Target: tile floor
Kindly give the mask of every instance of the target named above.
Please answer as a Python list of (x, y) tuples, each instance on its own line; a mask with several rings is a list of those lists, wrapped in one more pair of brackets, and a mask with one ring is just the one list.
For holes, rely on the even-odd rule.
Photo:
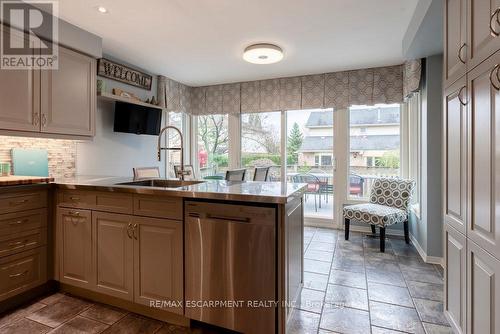
[(365, 234), (351, 232), (350, 241), (345, 241), (343, 231), (305, 227), (304, 288), (292, 320), (291, 333), (317, 333), (321, 334), (334, 333), (356, 334), (405, 333), (425, 333), (430, 334), (453, 333), (443, 313), (443, 272), (440, 266), (424, 263), (412, 245), (406, 245), (402, 238), (390, 237), (386, 243), (386, 253), (379, 253), (379, 240), (366, 237)]
[[(442, 312), (443, 284), (442, 270), (439, 266), (424, 264), (413, 246), (406, 245), (402, 239), (390, 238), (386, 245), (386, 253), (380, 254), (378, 240), (364, 237), (362, 233), (352, 233), (349, 241), (344, 240), (342, 231), (306, 227), (305, 232), (304, 276), (305, 282), (301, 297), (291, 322), (290, 333), (317, 334), (338, 333), (350, 334), (413, 333), (452, 333)], [(8, 314), (0, 315), (0, 333), (32, 334), (43, 333), (117, 333), (121, 334), (144, 333), (169, 334), (192, 333), (217, 333), (221, 331), (199, 327), (189, 329), (171, 325), (122, 310), (58, 293), (31, 303)]]

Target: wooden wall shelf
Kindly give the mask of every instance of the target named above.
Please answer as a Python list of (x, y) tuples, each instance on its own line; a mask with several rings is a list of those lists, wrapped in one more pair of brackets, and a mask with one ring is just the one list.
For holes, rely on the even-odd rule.
[(105, 92), (99, 92), (97, 93), (98, 99), (107, 101), (120, 102), (124, 102), (136, 105), (147, 107), (160, 109), (163, 111), (167, 111), (167, 109), (159, 106), (133, 99), (120, 96), (111, 93)]

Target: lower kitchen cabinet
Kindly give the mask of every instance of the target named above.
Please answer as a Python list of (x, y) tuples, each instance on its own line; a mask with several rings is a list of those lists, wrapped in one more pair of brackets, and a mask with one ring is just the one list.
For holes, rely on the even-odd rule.
[(58, 248), (59, 254), (60, 281), (74, 286), (86, 288), (93, 288), (95, 285), (93, 261), (92, 260), (92, 227), (91, 211), (85, 210), (59, 208), (57, 215), (57, 224), (59, 239), (59, 244)]
[(488, 253), (472, 241), (467, 240), (467, 333), (496, 334), (500, 333), (500, 261)]
[(466, 237), (455, 229), (450, 225), (446, 223), (444, 228), (445, 236), (445, 289), (444, 308), (450, 322), (450, 324), (453, 328), (455, 333), (465, 333), (466, 323)]
[(171, 302), (172, 305), (163, 307), (165, 309), (178, 314), (183, 314), (183, 309), (182, 304), (176, 304), (183, 301), (183, 225), (181, 221), (177, 221), (161, 219), (134, 217), (134, 264), (135, 268), (134, 273), (134, 302), (149, 306), (151, 301), (157, 300)]
[(96, 291), (131, 301), (133, 300), (133, 253), (134, 245), (132, 219), (133, 216), (100, 212), (93, 212), (92, 217), (94, 241), (96, 240), (95, 251), (96, 281)]

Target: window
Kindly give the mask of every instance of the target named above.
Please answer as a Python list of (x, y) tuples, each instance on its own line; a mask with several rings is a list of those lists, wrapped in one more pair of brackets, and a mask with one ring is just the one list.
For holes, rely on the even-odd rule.
[(409, 177), (416, 182), (415, 192), (412, 201), (412, 209), (418, 217), (420, 216), (421, 188), (421, 130), (420, 93), (416, 92), (408, 99), (407, 104), (408, 108), (409, 132)]
[(197, 116), (196, 123), (197, 129), (197, 154), (196, 158), (200, 177), (211, 176), (215, 175), (224, 176), (229, 164), (229, 144), (228, 121), (228, 115), (208, 115), (204, 116)]
[(281, 112), (268, 112), (266, 113), (253, 113), (241, 115), (241, 166), (247, 169), (247, 180), (253, 180), (254, 167), (267, 167), (271, 166), (269, 173), (269, 181), (280, 181), (281, 151)]
[[(185, 130), (185, 116), (183, 113), (169, 112), (167, 118), (168, 124), (176, 127), (180, 129), (186, 139)], [(175, 178), (174, 167), (176, 165), (180, 165), (180, 151), (170, 150), (167, 151), (168, 173), (168, 177)], [(180, 138), (176, 131), (168, 130), (168, 147), (180, 147)], [(187, 143), (184, 143), (185, 148)]]
[(401, 109), (399, 104), (392, 105), (360, 106), (354, 106), (349, 109), (350, 155), (349, 179), (348, 184), (350, 198), (368, 198), (374, 178), (386, 176), (400, 176), (401, 142)]

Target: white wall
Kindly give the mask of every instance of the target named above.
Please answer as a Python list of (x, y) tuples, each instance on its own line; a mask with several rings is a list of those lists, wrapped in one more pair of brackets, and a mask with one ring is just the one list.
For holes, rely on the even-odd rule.
[[(132, 167), (141, 167), (158, 166), (163, 175), (164, 169), (164, 158), (161, 163), (157, 161), (157, 137), (148, 135), (139, 135), (113, 132), (114, 112), (114, 103), (98, 100), (96, 115), (96, 135), (92, 141), (77, 143), (76, 174), (81, 175), (120, 176), (132, 176)], [(115, 81), (98, 77), (105, 81), (106, 91), (111, 92), (112, 88), (119, 88), (130, 92), (143, 99), (156, 95), (156, 75), (153, 75), (153, 82), (151, 92)], [(166, 122), (166, 113), (162, 114), (162, 123)], [(129, 65), (135, 68), (138, 66)]]

